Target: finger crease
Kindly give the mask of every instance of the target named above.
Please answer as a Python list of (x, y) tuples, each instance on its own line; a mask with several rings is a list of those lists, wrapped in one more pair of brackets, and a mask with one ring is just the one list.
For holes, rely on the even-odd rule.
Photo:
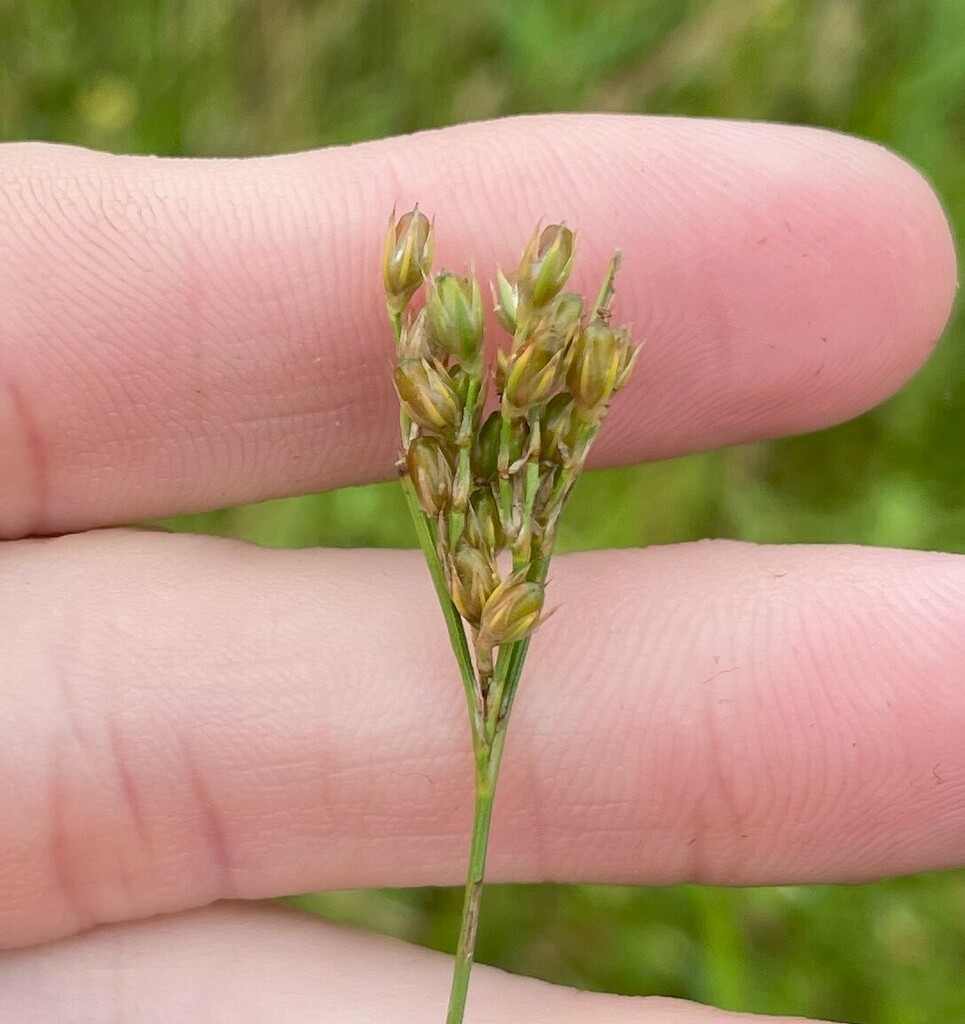
[(47, 444), (25, 395), (10, 373), (1, 368), (0, 384), (7, 393), (14, 416), (19, 424), (29, 468), (33, 498), (33, 510), (25, 516), (23, 528), (17, 531), (26, 535), (39, 535), (47, 532), (47, 511), (49, 500), (49, 461)]
[(74, 858), (67, 825), (67, 802), (65, 768), (61, 751), (55, 742), (51, 752), (50, 815), (49, 848), (54, 876), (63, 897), (65, 906), (74, 921), (73, 931), (85, 930), (97, 923), (86, 904), (74, 868)]
[(241, 898), (234, 883), (234, 872), (235, 866), (223, 821), (215, 803), (212, 799), (200, 769), (194, 751), (185, 743), (184, 750), (184, 761), (190, 786), (201, 817), (201, 833), (208, 849), (210, 862), (215, 867), (217, 882), (216, 887), (217, 891), (216, 898)]

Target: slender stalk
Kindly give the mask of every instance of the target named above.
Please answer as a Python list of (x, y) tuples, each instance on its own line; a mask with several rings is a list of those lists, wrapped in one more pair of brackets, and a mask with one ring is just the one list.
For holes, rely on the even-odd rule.
[(610, 304), (613, 300), (615, 279), (622, 263), (622, 253), (617, 251), (608, 263), (604, 280), (594, 302), (591, 313), (591, 319), (602, 319), (608, 315)]
[[(625, 384), (639, 349), (632, 349), (627, 329), (608, 330), (619, 254), (615, 253), (589, 314), (593, 334), (584, 326), (573, 296), (561, 292), (572, 267), (574, 234), (563, 223), (536, 230), (523, 252), (515, 285), (498, 276), (501, 321), (512, 326), (512, 348), (496, 364), (500, 377), (528, 370), (525, 361), (538, 356), (531, 369), (542, 374), (540, 341), (533, 332), (533, 316), (550, 318), (569, 346), (566, 380), (535, 380), (541, 402), (526, 401), (525, 387), (512, 402), (502, 394), (496, 478), (472, 474), (471, 449), (478, 436), (487, 380), (482, 357), (484, 318), (477, 281), (444, 272), (431, 280), (422, 313), (407, 315), (408, 303), (432, 271), (433, 225), (416, 207), (388, 228), (382, 267), (388, 312), (396, 343), (404, 495), (434, 585), (463, 684), (470, 715), (474, 760), (475, 795), (469, 864), (446, 1024), (463, 1024), (476, 939), (495, 796), (510, 715), (529, 647), (529, 636), (543, 607), (545, 578), (560, 512), (580, 472), (611, 395)], [(540, 428), (545, 402), (559, 400), (564, 415), (577, 418), (565, 426), (568, 449), (560, 440), (559, 451), (542, 462)], [(479, 519), (479, 528), (466, 537), (467, 513), (474, 488), (480, 488), (481, 510), (494, 498), (502, 530), (490, 522), (491, 506)], [(501, 580), (496, 557), (505, 547), (512, 551), (513, 574)], [(453, 600), (453, 592), (465, 614), (466, 625)], [(463, 395), (461, 414), (455, 402)], [(453, 447), (459, 455), (451, 466)]]
[(430, 574), (445, 621), (451, 645), (457, 661), (467, 700), (474, 745), (480, 741), (484, 730), (484, 715), (471, 656), (461, 617), (450, 598), (443, 568), (439, 560), (432, 526), (420, 508), (410, 480), (405, 476), (402, 481), (405, 498)]
[(500, 512), (503, 528), (507, 535), (513, 535), (513, 521), (511, 512), (512, 504), (512, 497), (509, 479), (509, 469), (510, 449), (512, 430), (512, 421), (503, 409), (501, 422), (499, 455), (498, 459), (499, 481)]
[(454, 547), (460, 538), (465, 527), (466, 509), (470, 484), (470, 450), (472, 443), (472, 431), (476, 416), (476, 406), (481, 393), (481, 378), (473, 377), (469, 384), (461, 429), (457, 438), (457, 445), (459, 453), (454, 494), (456, 501), (455, 506), (449, 517), (450, 544)]
[(476, 746), (476, 766), (474, 815), (468, 872), (464, 896), (461, 924), (456, 953), (446, 1024), (463, 1024), (470, 975), (473, 961), (483, 886), (493, 805), (508, 725), (505, 719), (491, 743), (482, 742)]
[[(433, 526), (420, 507), (411, 480), (405, 475), (402, 480), (403, 491), (412, 522), (425, 558), (446, 625), (450, 641), (459, 669), (467, 701), (474, 745), (480, 741), (484, 731), (484, 709), (477, 685), (476, 676), (462, 620), (450, 597), (445, 574), (439, 558)], [(401, 337), (403, 317), (401, 313), (394, 313), (390, 307), (389, 315), (397, 345)], [(403, 442), (408, 434), (409, 419), (405, 411), (400, 410), (400, 426)]]

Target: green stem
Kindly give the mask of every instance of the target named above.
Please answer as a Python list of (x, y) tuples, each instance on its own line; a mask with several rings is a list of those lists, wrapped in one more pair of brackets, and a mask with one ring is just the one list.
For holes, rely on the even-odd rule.
[[(494, 797), (508, 726), (509, 715), (531, 639), (527, 637), (500, 651), (489, 697), (484, 735), (474, 747), (476, 758), (476, 793), (469, 867), (446, 1024), (463, 1024), (469, 980), (474, 954)], [(541, 582), (545, 580), (549, 560), (537, 550), (531, 564), (533, 578)]]
[[(487, 716), (485, 737), (476, 746), (475, 805), (469, 864), (446, 1024), (463, 1024), (469, 981), (474, 955), (494, 798), (508, 726), (509, 715), (531, 639), (527, 637), (500, 653), (490, 698), (495, 713)], [(538, 578), (544, 579), (548, 560), (539, 560), (536, 570)]]
[[(466, 696), (474, 745), (480, 742), (484, 727), (484, 712), (476, 681), (476, 677), (461, 617), (451, 600), (444, 571), (439, 558), (433, 526), (421, 509), (410, 479), (403, 475), (402, 483), (405, 499), (420, 545), (425, 557), (446, 625), (452, 649), (458, 665)], [(397, 346), (401, 338), (403, 327), (403, 312), (394, 312), (390, 306), (389, 316)], [(403, 446), (408, 443), (409, 419), (405, 411), (400, 410), (400, 428)]]
[(483, 734), (484, 719), (471, 656), (461, 617), (450, 598), (444, 572), (439, 558), (432, 526), (420, 508), (411, 481), (405, 476), (402, 481), (405, 498), (430, 574), (445, 621), (451, 645), (458, 664), (468, 704), (474, 745), (480, 742)]
[[(505, 672), (501, 667), (504, 661), (504, 652), (500, 651), (494, 687), (495, 692), (486, 713), (486, 736), (496, 736), (508, 721), (531, 640), (531, 635), (511, 645), (505, 653)], [(528, 578), (536, 582), (545, 583), (550, 555), (537, 550), (532, 558)]]
[(446, 1024), (463, 1024), (469, 981), (474, 955), (494, 798), (505, 740), (507, 723), (503, 723), (490, 745), (483, 741), (476, 748), (476, 789), (469, 865)]

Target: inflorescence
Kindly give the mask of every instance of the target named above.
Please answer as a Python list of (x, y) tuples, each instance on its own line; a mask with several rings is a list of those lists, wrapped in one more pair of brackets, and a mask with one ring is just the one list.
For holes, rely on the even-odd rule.
[[(508, 277), (498, 270), (493, 292), (496, 320), (512, 341), (498, 352), (491, 372), (484, 361), (485, 309), (476, 278), (445, 271), (431, 276), (434, 227), (417, 207), (389, 226), (385, 245), (383, 273), (388, 309), (397, 337), (394, 381), (401, 407), (402, 456), (399, 465), (431, 527), (448, 594), (471, 634), (483, 718), (503, 709), (487, 707), (494, 681), (494, 651), (526, 638), (543, 618), (545, 576), (561, 511), (576, 482), (613, 396), (626, 385), (639, 351), (624, 328), (612, 328), (610, 308), (620, 257), (615, 253), (595, 303), (587, 309), (580, 295), (564, 290), (573, 265), (575, 234), (562, 223), (536, 230), (526, 246), (516, 272)], [(418, 312), (411, 309), (412, 298), (425, 283), (425, 300)]]

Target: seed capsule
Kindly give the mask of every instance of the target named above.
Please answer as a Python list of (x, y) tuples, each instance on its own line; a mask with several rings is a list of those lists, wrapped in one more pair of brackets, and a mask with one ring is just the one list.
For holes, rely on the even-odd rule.
[(434, 242), (432, 226), (427, 217), (416, 208), (405, 214), (393, 225), (390, 221), (386, 237), (382, 267), (385, 290), (389, 309), (396, 314), (400, 314), (431, 269)]
[(454, 484), (454, 458), (447, 446), (437, 437), (423, 436), (416, 439), (410, 444), (405, 456), (406, 468), (421, 508), (426, 514), (434, 517), (449, 510), (452, 504)]
[(404, 359), (394, 370), (394, 382), (401, 403), (412, 420), (421, 426), (447, 436), (455, 436), (461, 424), (463, 408), (463, 403), (450, 376), (437, 361), (424, 359)]
[(519, 293), (532, 309), (539, 309), (559, 294), (566, 282), (572, 269), (575, 239), (573, 232), (562, 224), (553, 224), (532, 236), (524, 251), (517, 275)]
[(449, 562), (449, 587), (452, 600), (460, 614), (474, 627), (479, 625), (484, 606), (497, 588), (498, 580), (493, 562), (483, 551), (463, 540), (451, 556)]
[(498, 507), (494, 494), (489, 487), (475, 489), (470, 496), (465, 529), (465, 535), (468, 543), (485, 551), (493, 553), (500, 551), (504, 546), (504, 536)]
[(428, 289), (425, 308), (429, 330), (436, 346), (453, 357), (468, 369), (479, 370), (484, 327), (484, 313), (480, 291), (476, 281), (448, 272), (436, 276)]
[(537, 331), (511, 359), (507, 366), (507, 374), (503, 391), (503, 398), (514, 414), (522, 413), (534, 406), (548, 401), (561, 384), (566, 370), (566, 337), (551, 326), (546, 329)]
[(511, 576), (499, 584), (491, 594), (482, 609), (476, 646), (483, 649), (491, 649), (522, 639), (538, 626), (544, 598), (544, 589), (541, 584)]
[(624, 344), (608, 326), (599, 320), (593, 320), (574, 342), (572, 360), (566, 376), (566, 384), (573, 396), (575, 404), (581, 412), (600, 412), (613, 393), (624, 362)]

